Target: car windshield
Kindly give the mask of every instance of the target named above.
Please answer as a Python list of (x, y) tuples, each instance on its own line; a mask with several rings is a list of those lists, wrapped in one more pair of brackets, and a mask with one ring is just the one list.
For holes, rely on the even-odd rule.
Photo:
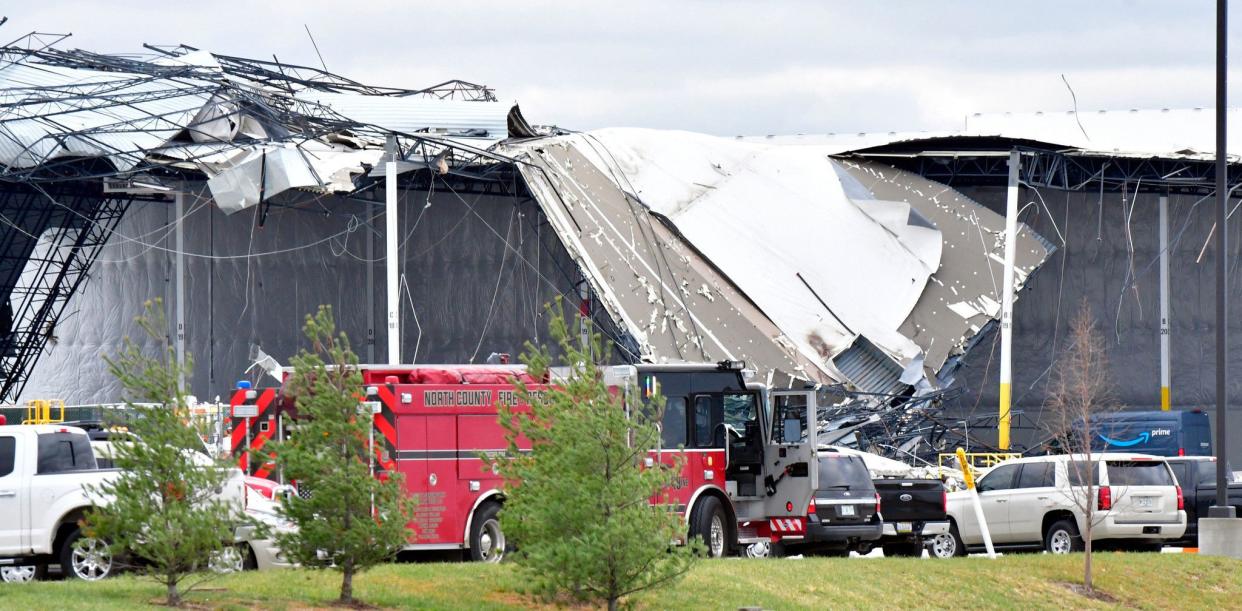
[(1108, 479), (1109, 485), (1122, 486), (1173, 486), (1174, 482), (1165, 464), (1159, 461), (1136, 461), (1114, 462), (1107, 462)]
[(862, 459), (854, 456), (830, 455), (819, 457), (819, 486), (820, 490), (838, 489), (861, 490), (874, 488), (870, 475)]

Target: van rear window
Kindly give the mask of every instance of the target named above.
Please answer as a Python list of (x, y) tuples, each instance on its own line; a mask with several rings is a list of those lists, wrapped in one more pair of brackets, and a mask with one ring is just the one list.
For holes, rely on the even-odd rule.
[(1108, 479), (1110, 485), (1117, 486), (1170, 486), (1175, 485), (1172, 477), (1164, 462), (1156, 461), (1135, 461), (1115, 462), (1109, 461), (1107, 465)]

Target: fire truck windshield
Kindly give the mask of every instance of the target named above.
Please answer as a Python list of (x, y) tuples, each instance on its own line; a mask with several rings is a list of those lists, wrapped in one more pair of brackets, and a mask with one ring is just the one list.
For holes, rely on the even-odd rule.
[(749, 424), (757, 420), (757, 411), (756, 398), (753, 393), (729, 393), (724, 395), (724, 422), (739, 431), (746, 431)]
[(734, 439), (756, 437), (759, 429), (758, 420), (758, 405), (756, 395), (750, 392), (741, 392), (696, 394), (689, 399), (679, 396), (666, 398), (661, 425), (661, 446), (667, 448), (675, 448), (680, 446), (696, 448), (723, 448), (728, 441), (728, 435), (733, 435)]

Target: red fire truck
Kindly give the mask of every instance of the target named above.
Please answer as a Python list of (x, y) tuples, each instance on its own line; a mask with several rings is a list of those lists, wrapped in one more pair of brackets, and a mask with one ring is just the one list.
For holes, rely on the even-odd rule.
[[(740, 361), (715, 364), (645, 364), (610, 367), (604, 370), (608, 383), (624, 393), (627, 401), (659, 394), (666, 401), (660, 447), (651, 449), (649, 463), (673, 464), (682, 455), (682, 476), (671, 493), (687, 523), (687, 536), (702, 538), (713, 557), (749, 544), (802, 538), (817, 477), (814, 440), (815, 394), (810, 390), (771, 391), (750, 381)], [(501, 479), (485, 467), (484, 456), (502, 456), (506, 448), (504, 432), (497, 421), (497, 403), (520, 406), (513, 378), (538, 387), (523, 366), (485, 365), (363, 365), (362, 370), (367, 398), (374, 409), (376, 469), (401, 472), (409, 494), (417, 499), (409, 550), (463, 549), (476, 561), (498, 561), (505, 554), (505, 540), (499, 513), (505, 498)], [(287, 433), (294, 420), (270, 391), (240, 389), (234, 398), (234, 449), (246, 448)], [(249, 473), (279, 478), (272, 465), (249, 465), (238, 450), (240, 466)]]

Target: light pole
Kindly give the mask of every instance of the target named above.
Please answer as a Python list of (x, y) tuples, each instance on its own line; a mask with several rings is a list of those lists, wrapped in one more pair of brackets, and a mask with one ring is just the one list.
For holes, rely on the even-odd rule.
[(1227, 487), (1227, 398), (1226, 372), (1227, 364), (1227, 317), (1226, 264), (1228, 256), (1228, 233), (1226, 229), (1228, 174), (1226, 131), (1227, 109), (1227, 0), (1217, 0), (1216, 45), (1216, 233), (1217, 247), (1216, 270), (1216, 407), (1216, 504), (1209, 508), (1209, 516), (1215, 518), (1236, 518), (1235, 508), (1228, 504)]

